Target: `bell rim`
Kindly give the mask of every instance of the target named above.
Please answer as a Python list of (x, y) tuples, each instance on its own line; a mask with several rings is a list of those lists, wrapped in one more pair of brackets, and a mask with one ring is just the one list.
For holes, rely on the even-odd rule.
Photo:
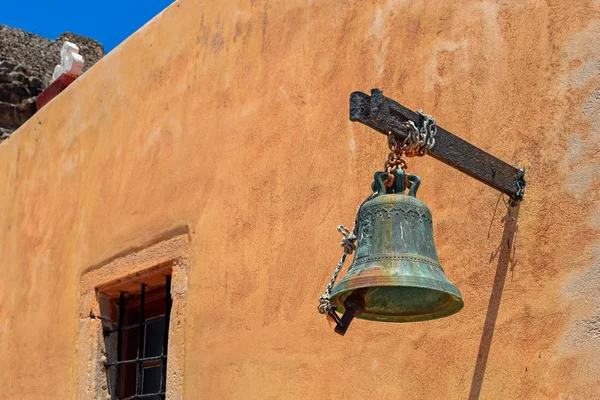
[(404, 323), (429, 321), (450, 316), (461, 311), (464, 306), (464, 301), (450, 293), (448, 294), (454, 299), (448, 306), (436, 309), (428, 313), (423, 314), (407, 315), (396, 316), (383, 314), (363, 313), (356, 316), (357, 319), (367, 320), (381, 322)]
[[(356, 318), (360, 319), (384, 322), (393, 322), (397, 323), (427, 321), (441, 318), (452, 315), (460, 311), (464, 306), (464, 301), (459, 289), (449, 281), (447, 282), (419, 277), (397, 276), (390, 276), (386, 277), (379, 277), (375, 283), (373, 277), (354, 277), (342, 282), (333, 289), (331, 297), (331, 303), (339, 310), (343, 312), (344, 308), (339, 299), (345, 293), (350, 293), (357, 289), (365, 288), (388, 287), (407, 287), (431, 290), (451, 295), (452, 301), (445, 303), (441, 306), (435, 308), (426, 313), (410, 315), (410, 314), (399, 315), (385, 314), (378, 314), (366, 312), (357, 315)], [(348, 283), (352, 283), (352, 287), (348, 287)]]
[[(420, 277), (408, 276), (381, 276), (376, 278), (368, 276), (367, 277), (355, 276), (348, 279), (344, 279), (337, 285), (333, 289), (331, 293), (332, 303), (334, 298), (337, 299), (344, 292), (362, 288), (377, 287), (383, 286), (388, 287), (398, 286), (403, 287), (411, 287), (435, 290), (452, 294), (461, 299), (462, 295), (459, 289), (449, 281), (445, 282), (439, 280)], [(350, 283), (352, 284), (350, 288)]]

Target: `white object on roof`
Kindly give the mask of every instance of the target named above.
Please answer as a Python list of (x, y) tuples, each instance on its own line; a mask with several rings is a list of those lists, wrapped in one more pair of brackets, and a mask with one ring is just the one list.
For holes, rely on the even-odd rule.
[(61, 61), (60, 65), (56, 65), (52, 77), (51, 82), (53, 82), (59, 77), (65, 73), (74, 76), (79, 76), (82, 72), (84, 64), (84, 60), (82, 56), (78, 54), (79, 50), (78, 46), (73, 43), (65, 41), (60, 52)]

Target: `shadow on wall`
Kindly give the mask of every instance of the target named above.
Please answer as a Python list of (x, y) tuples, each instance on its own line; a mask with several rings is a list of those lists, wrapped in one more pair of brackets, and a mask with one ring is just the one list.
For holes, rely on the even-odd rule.
[(505, 224), (501, 242), (499, 248), (499, 255), (497, 267), (483, 330), (478, 351), (477, 361), (475, 367), (468, 400), (478, 400), (481, 392), (489, 354), (497, 318), (499, 311), (504, 286), (509, 266), (512, 260), (511, 255), (514, 244), (517, 231), (517, 222), (519, 210), (519, 205), (507, 208), (507, 213), (503, 220)]

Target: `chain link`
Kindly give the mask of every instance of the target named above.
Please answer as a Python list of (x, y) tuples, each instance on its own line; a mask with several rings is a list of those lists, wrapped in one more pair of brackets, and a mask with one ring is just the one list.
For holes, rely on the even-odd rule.
[(517, 192), (516, 196), (519, 198), (523, 198), (525, 191), (525, 183), (524, 178), (525, 172), (525, 168), (520, 168), (517, 166), (514, 167), (518, 168), (518, 172), (515, 183), (517, 188)]
[(405, 129), (406, 133), (406, 137), (402, 140), (400, 135), (392, 132), (388, 132), (388, 145), (390, 152), (384, 165), (384, 169), (388, 176), (384, 183), (386, 187), (390, 187), (394, 184), (395, 178), (394, 171), (401, 167), (402, 171), (407, 169), (407, 164), (403, 157), (424, 156), (435, 144), (435, 136), (437, 132), (436, 119), (420, 110), (418, 110), (419, 120), (419, 128), (410, 120), (403, 122), (402, 125)]
[(419, 118), (419, 128), (410, 120), (402, 123), (406, 130), (407, 135), (402, 145), (403, 152), (407, 157), (422, 156), (426, 154), (428, 150), (432, 148), (435, 144), (435, 136), (437, 132), (436, 119), (420, 110), (417, 111)]

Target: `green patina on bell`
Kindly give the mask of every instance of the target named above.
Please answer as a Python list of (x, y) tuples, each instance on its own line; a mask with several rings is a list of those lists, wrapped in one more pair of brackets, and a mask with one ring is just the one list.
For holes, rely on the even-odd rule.
[[(331, 302), (339, 312), (344, 312), (343, 323), (338, 325), (338, 333), (344, 334), (353, 317), (370, 320), (390, 322), (410, 322), (430, 320), (451, 315), (461, 310), (464, 305), (460, 290), (448, 280), (440, 264), (434, 242), (431, 211), (423, 202), (415, 197), (420, 181), (418, 176), (405, 173), (398, 168), (392, 187), (386, 188), (383, 180), (389, 175), (385, 172), (377, 172), (372, 187), (376, 195), (361, 206), (358, 215), (357, 245), (353, 262), (344, 278), (332, 289)], [(404, 194), (406, 186), (410, 187), (408, 194)]]

